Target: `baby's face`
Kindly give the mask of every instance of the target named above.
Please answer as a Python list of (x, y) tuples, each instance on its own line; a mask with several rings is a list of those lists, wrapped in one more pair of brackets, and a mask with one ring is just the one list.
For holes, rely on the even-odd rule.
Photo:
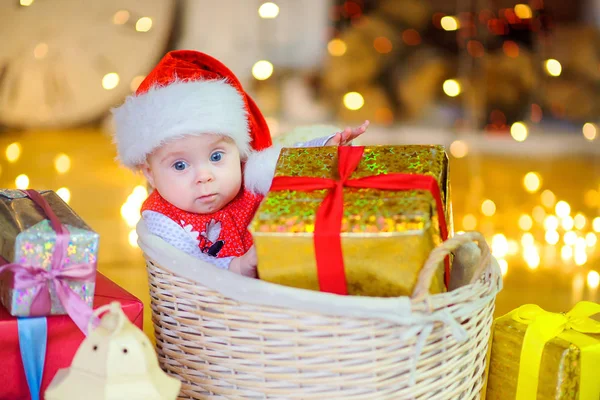
[(221, 209), (237, 196), (240, 190), (242, 180), (240, 155), (236, 145), (230, 138), (212, 134), (203, 134), (195, 136), (189, 136), (169, 142), (163, 145), (148, 156), (146, 165), (142, 169), (150, 183), (160, 194), (163, 198), (175, 206), (185, 211), (202, 214), (207, 214), (215, 212)]

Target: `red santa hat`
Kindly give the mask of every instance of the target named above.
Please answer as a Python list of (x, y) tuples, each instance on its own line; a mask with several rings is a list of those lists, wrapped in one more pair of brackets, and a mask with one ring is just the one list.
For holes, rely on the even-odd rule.
[[(168, 53), (149, 74), (140, 85), (135, 94), (128, 97), (122, 106), (113, 109), (115, 128), (115, 140), (118, 150), (118, 159), (127, 167), (135, 169), (145, 162), (147, 155), (164, 143), (184, 136), (207, 133), (220, 134), (230, 137), (236, 144), (243, 160), (247, 160), (253, 153), (270, 147), (272, 143), (268, 127), (262, 114), (255, 103), (243, 89), (239, 81), (227, 67), (217, 60), (203, 53), (187, 50), (179, 50)], [(260, 160), (248, 160), (259, 168)]]

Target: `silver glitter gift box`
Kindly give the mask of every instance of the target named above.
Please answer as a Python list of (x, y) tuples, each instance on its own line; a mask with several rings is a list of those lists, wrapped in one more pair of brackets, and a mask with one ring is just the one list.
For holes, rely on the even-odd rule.
[[(56, 235), (43, 210), (20, 190), (0, 190), (0, 255), (10, 263), (32, 266), (50, 270)], [(99, 237), (57, 194), (51, 191), (39, 192), (49, 204), (61, 223), (68, 231), (70, 237), (63, 267), (75, 264), (89, 263), (96, 269), (98, 251)], [(12, 289), (14, 276), (11, 271), (0, 274), (0, 301), (12, 316), (30, 316), (30, 309), (38, 288)], [(91, 281), (66, 281), (69, 287), (87, 304), (92, 307), (95, 285), (95, 275)], [(49, 315), (61, 315), (66, 313), (55, 292), (54, 285), (50, 284), (51, 307)]]

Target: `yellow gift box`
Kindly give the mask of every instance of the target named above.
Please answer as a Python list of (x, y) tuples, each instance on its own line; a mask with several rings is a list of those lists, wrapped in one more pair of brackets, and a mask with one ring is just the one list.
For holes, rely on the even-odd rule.
[(550, 313), (535, 305), (525, 305), (495, 320), (490, 356), (486, 398), (490, 400), (547, 400), (568, 400), (600, 400), (600, 323), (588, 317), (600, 312), (600, 305), (592, 302), (580, 302), (568, 313)]
[[(347, 294), (384, 297), (411, 295), (420, 270), (432, 249), (443, 242), (436, 202), (430, 190), (384, 190), (369, 188), (339, 186), (339, 190), (343, 192), (343, 206), (341, 228), (334, 234), (340, 238)], [(271, 190), (259, 208), (251, 225), (258, 258), (258, 274), (260, 279), (288, 286), (313, 290), (324, 290), (317, 271), (315, 226), (319, 207), (326, 200), (329, 190), (276, 190)], [(442, 146), (378, 146), (364, 147), (360, 160), (348, 177), (353, 180), (382, 175), (405, 174), (425, 177), (435, 181), (445, 223), (450, 232), (452, 228), (447, 156)], [(347, 149), (332, 146), (312, 148), (283, 148), (277, 164), (274, 183), (280, 177), (302, 177), (329, 180), (339, 179), (339, 152)], [(445, 291), (443, 262), (441, 262), (430, 289), (433, 294)]]

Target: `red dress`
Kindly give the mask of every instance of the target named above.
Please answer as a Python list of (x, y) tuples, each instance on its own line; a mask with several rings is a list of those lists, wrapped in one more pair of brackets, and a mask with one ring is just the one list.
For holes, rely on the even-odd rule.
[(155, 189), (143, 204), (141, 211), (154, 211), (164, 215), (191, 232), (197, 232), (198, 246), (202, 252), (215, 257), (237, 257), (246, 253), (254, 243), (248, 227), (265, 195), (253, 193), (244, 188), (233, 200), (222, 209), (212, 214), (198, 214), (182, 210), (167, 202)]

